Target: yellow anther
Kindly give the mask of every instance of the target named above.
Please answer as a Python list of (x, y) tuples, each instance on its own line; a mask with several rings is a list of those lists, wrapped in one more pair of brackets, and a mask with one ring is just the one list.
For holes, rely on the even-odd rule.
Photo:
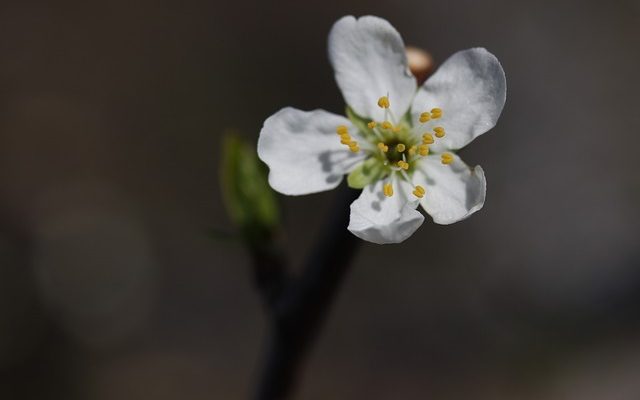
[(429, 153), (429, 147), (427, 144), (423, 144), (419, 146), (418, 147), (418, 151), (421, 156), (427, 156)]
[(416, 185), (414, 190), (413, 193), (416, 197), (421, 198), (425, 195), (426, 191), (425, 190), (422, 186), (418, 185)]
[(348, 128), (346, 127), (347, 126), (341, 125), (336, 128), (336, 133), (341, 136), (349, 134), (348, 133)]
[(389, 121), (385, 121), (382, 123), (382, 127), (385, 129), (390, 129), (394, 126)]
[(441, 156), (441, 162), (446, 165), (451, 164), (454, 160), (454, 158), (452, 154), (450, 153), (443, 153)]
[(396, 133), (400, 132), (401, 128), (400, 126), (394, 126), (392, 130), (393, 130), (394, 133)]
[(424, 112), (420, 114), (419, 120), (421, 123), (425, 123), (429, 121), (431, 118), (431, 116), (429, 112)]
[(377, 103), (380, 108), (389, 108), (390, 106), (389, 100), (387, 96), (383, 96), (379, 98), (378, 103)]
[(386, 197), (391, 197), (393, 194), (393, 187), (391, 183), (385, 183), (383, 187), (383, 192)]
[(431, 118), (436, 119), (441, 117), (442, 115), (442, 110), (439, 108), (433, 108), (431, 111)]
[(408, 154), (411, 156), (415, 155), (415, 154), (417, 150), (417, 146), (414, 145), (410, 147), (408, 151)]
[(423, 138), (423, 144), (433, 144), (434, 142), (434, 140), (433, 135), (432, 135), (429, 133), (425, 133), (422, 138)]
[(404, 170), (408, 170), (409, 166), (410, 165), (406, 162), (402, 160), (399, 160), (397, 163), (398, 167), (402, 168)]
[(380, 141), (377, 145), (378, 148), (383, 152), (388, 152), (388, 146), (381, 142)]
[(440, 127), (435, 127), (434, 130), (436, 137), (441, 138), (445, 136), (445, 132), (444, 128)]
[(357, 143), (355, 145), (351, 146), (350, 144), (349, 149), (349, 150), (354, 153), (360, 152), (359, 151), (360, 149)]
[(396, 151), (401, 153), (402, 151), (403, 153), (406, 147), (404, 144), (401, 143), (396, 146)]
[(374, 129), (376, 127), (377, 123), (374, 121), (372, 121), (367, 124), (370, 129)]
[(352, 140), (350, 136), (347, 134), (348, 135), (343, 135), (342, 134), (340, 143), (343, 144), (348, 145), (350, 144)]

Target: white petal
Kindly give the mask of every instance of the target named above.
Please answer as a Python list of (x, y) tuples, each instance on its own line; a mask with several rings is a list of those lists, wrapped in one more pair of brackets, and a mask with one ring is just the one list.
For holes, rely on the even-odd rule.
[(400, 35), (388, 21), (377, 17), (365, 16), (357, 19), (352, 16), (345, 16), (335, 23), (329, 35), (329, 57), (334, 69), (337, 83), (343, 94), (346, 103), (360, 116), (381, 121), (385, 119), (384, 110), (377, 106), (377, 102), (380, 97), (389, 94), (390, 109), (398, 119), (408, 111), (417, 88), (415, 79), (408, 69), (404, 44)]
[(495, 126), (505, 103), (506, 95), (506, 82), (504, 72), (496, 57), (483, 48), (475, 48), (458, 52), (450, 57), (418, 91), (412, 106), (414, 126), (420, 126), (419, 117), (420, 113), (436, 107), (443, 109), (443, 116), (428, 123), (425, 127), (443, 126), (447, 136), (436, 141), (432, 148), (437, 152), (447, 149), (458, 149), (463, 147), (475, 138)]
[(453, 155), (455, 161), (448, 165), (442, 165), (440, 155), (431, 155), (421, 160), (413, 176), (413, 183), (422, 186), (427, 192), (420, 202), (425, 211), (429, 214), (437, 224), (450, 224), (465, 219), (475, 212), (481, 209), (484, 203), (486, 194), (486, 181), (484, 173), (481, 167), (477, 166), (473, 169), (469, 168), (457, 155)]
[(260, 133), (258, 144), (258, 156), (270, 167), (269, 184), (278, 192), (289, 195), (301, 195), (333, 189), (342, 181), (343, 175), (349, 172), (364, 156), (363, 152), (353, 153), (344, 145), (340, 143), (340, 138), (336, 133), (336, 128), (341, 125), (347, 126), (352, 137), (359, 142), (356, 129), (347, 118), (321, 110), (307, 112), (291, 108), (284, 108), (267, 119)]
[(418, 203), (416, 199), (409, 198), (412, 188), (408, 183), (396, 179), (393, 184), (395, 193), (390, 197), (383, 196), (383, 181), (379, 181), (364, 188), (360, 197), (351, 204), (350, 222), (348, 228), (353, 234), (362, 239), (378, 244), (399, 243), (409, 238), (423, 222), (424, 216), (415, 209)]

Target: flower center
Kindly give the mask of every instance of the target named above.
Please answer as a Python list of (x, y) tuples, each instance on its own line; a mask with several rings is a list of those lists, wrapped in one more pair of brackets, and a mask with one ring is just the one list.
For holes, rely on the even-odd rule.
[[(442, 126), (434, 126), (431, 131), (425, 131), (421, 137), (415, 133), (410, 121), (397, 119), (391, 110), (391, 104), (388, 95), (378, 98), (377, 105), (384, 110), (384, 121), (369, 121), (366, 126), (368, 130), (361, 132), (366, 140), (362, 150), (379, 161), (384, 171), (382, 178), (385, 182), (383, 186), (383, 194), (390, 198), (394, 193), (392, 179), (395, 175), (412, 184), (414, 188), (412, 194), (418, 198), (423, 198), (427, 191), (421, 186), (413, 184), (411, 176), (418, 160), (429, 155), (429, 146), (447, 134)], [(360, 145), (350, 135), (347, 127), (341, 125), (336, 130), (342, 144), (348, 146), (349, 150), (355, 153), (360, 151)], [(424, 124), (432, 122), (442, 117), (443, 111), (439, 108), (433, 108), (429, 111), (422, 112), (419, 117), (419, 123)], [(450, 153), (442, 153), (441, 158), (442, 164), (447, 165), (453, 163), (455, 157)], [(360, 130), (365, 129), (363, 124)]]
[(406, 154), (408, 149), (406, 144), (400, 141), (400, 138), (394, 137), (390, 139), (385, 141), (381, 141), (377, 143), (377, 148), (381, 151), (378, 154), (378, 158), (390, 165), (398, 164), (396, 163), (401, 160), (406, 161)]

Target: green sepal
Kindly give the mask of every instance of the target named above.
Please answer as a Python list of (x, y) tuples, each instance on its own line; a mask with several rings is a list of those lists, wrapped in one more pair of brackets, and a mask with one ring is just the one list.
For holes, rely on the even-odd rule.
[(413, 126), (412, 119), (412, 115), (410, 110), (403, 115), (400, 121), (401, 124), (404, 124), (408, 126), (408, 127), (412, 127)]
[(348, 105), (345, 112), (347, 117), (357, 128), (363, 135), (368, 136), (373, 135), (373, 133), (367, 124), (371, 121), (357, 115)]
[(276, 194), (268, 183), (266, 166), (258, 159), (255, 146), (248, 143), (237, 134), (227, 133), (224, 138), (220, 179), (222, 192), (225, 204), (231, 219), (246, 233), (252, 234), (257, 231), (271, 231), (280, 223), (280, 214)]
[(384, 173), (384, 168), (380, 160), (374, 157), (372, 157), (362, 162), (348, 175), (347, 182), (349, 187), (356, 189), (362, 189), (367, 185), (380, 179)]

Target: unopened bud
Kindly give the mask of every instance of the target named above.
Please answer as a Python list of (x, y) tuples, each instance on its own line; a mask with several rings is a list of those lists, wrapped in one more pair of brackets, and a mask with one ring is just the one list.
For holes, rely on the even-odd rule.
[(410, 46), (406, 46), (406, 53), (409, 69), (415, 77), (419, 86), (423, 84), (432, 72), (434, 67), (434, 62), (432, 56), (426, 51), (416, 47)]

